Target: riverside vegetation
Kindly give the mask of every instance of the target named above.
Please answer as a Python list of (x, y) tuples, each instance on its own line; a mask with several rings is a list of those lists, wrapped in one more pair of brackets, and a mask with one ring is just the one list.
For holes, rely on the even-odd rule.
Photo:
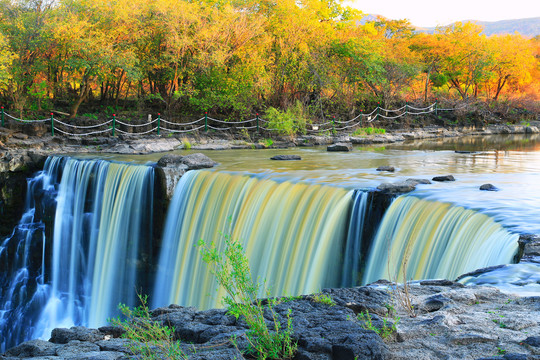
[(538, 111), (539, 77), (539, 37), (527, 38), (518, 34), (485, 36), (481, 26), (471, 23), (459, 23), (435, 29), (434, 34), (418, 33), (407, 20), (365, 19), (361, 11), (343, 5), (340, 0), (214, 1), (158, 0), (126, 1), (63, 0), (59, 1), (8, 0), (0, 2), (0, 103), (19, 117), (30, 119), (49, 116), (50, 109), (67, 113), (74, 123), (111, 117), (115, 113), (125, 121), (160, 112), (170, 120), (181, 121), (207, 113), (217, 118), (230, 120), (249, 119), (261, 114), (278, 120), (286, 133), (303, 127), (294, 123), (281, 124), (281, 119), (293, 116), (301, 122), (308, 120), (326, 122), (334, 116), (342, 120), (377, 107), (391, 108), (405, 102), (431, 104), (437, 97), (444, 105), (453, 105), (455, 101), (473, 99), (482, 103), (481, 110), (502, 114), (511, 121), (533, 116)]

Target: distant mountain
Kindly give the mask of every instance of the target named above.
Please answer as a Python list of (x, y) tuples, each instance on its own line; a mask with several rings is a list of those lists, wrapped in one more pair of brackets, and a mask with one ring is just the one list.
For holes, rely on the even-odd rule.
[[(540, 16), (535, 18), (529, 18), (509, 20), (505, 20), (493, 22), (488, 22), (472, 20), (465, 20), (461, 22), (472, 22), (485, 27), (483, 32), (486, 36), (497, 34), (513, 34), (517, 32), (526, 37), (534, 37), (540, 34)], [(435, 30), (435, 26), (430, 28), (417, 28), (418, 31), (433, 33)]]

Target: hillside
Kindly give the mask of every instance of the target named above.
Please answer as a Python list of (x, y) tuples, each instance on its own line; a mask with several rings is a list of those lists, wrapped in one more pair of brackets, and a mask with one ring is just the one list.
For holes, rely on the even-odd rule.
[[(531, 18), (507, 20), (492, 22), (488, 22), (472, 20), (465, 20), (462, 22), (473, 22), (483, 26), (485, 35), (504, 34), (512, 34), (517, 32), (526, 37), (534, 37), (540, 34), (540, 16), (535, 18)], [(429, 28), (418, 28), (419, 31), (433, 33), (436, 27), (431, 27)]]

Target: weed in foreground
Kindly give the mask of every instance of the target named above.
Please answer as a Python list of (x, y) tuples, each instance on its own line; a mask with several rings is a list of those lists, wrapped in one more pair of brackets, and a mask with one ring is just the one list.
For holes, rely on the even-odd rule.
[(139, 356), (138, 359), (145, 360), (169, 359), (173, 360), (186, 359), (189, 357), (181, 350), (179, 341), (174, 340), (174, 327), (164, 326), (152, 320), (148, 308), (146, 295), (138, 295), (141, 305), (132, 309), (124, 304), (120, 304), (119, 308), (125, 319), (116, 318), (108, 320), (111, 324), (121, 327), (125, 332), (123, 337), (130, 340), (128, 347), (134, 354)]
[(383, 326), (379, 328), (374, 325), (369, 311), (366, 310), (365, 312), (362, 312), (357, 315), (357, 319), (362, 322), (361, 326), (367, 330), (371, 330), (375, 332), (384, 339), (388, 338), (388, 337), (398, 330), (396, 327), (399, 322), (400, 318), (397, 316), (391, 326), (388, 323), (387, 317), (383, 318)]
[[(296, 354), (297, 344), (291, 339), (292, 329), (292, 319), (290, 315), (291, 311), (288, 312), (286, 328), (283, 329), (275, 311), (278, 300), (269, 298), (265, 304), (257, 298), (260, 285), (252, 280), (248, 261), (241, 244), (234, 240), (228, 235), (222, 234), (225, 246), (223, 252), (219, 252), (214, 244), (206, 245), (203, 240), (199, 240), (200, 251), (204, 261), (211, 266), (211, 272), (216, 278), (220, 286), (224, 288), (227, 294), (223, 300), (228, 307), (230, 313), (237, 318), (243, 317), (248, 325), (249, 329), (246, 334), (250, 347), (248, 353), (258, 359), (290, 359)], [(265, 308), (271, 314), (274, 329), (269, 329), (264, 317)]]

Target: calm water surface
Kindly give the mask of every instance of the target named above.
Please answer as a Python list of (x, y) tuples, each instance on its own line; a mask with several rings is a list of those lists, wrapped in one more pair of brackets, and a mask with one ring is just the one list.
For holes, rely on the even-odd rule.
[[(278, 181), (295, 181), (321, 183), (349, 188), (373, 188), (383, 182), (397, 182), (412, 177), (430, 179), (434, 176), (451, 174), (456, 178), (456, 182), (436, 183), (418, 186), (414, 194), (420, 197), (452, 203), (481, 211), (489, 214), (513, 231), (521, 233), (540, 233), (540, 135), (527, 135), (488, 136), (426, 140), (371, 147), (356, 146), (351, 153), (327, 152), (325, 147), (301, 147), (289, 149), (199, 151), (195, 150), (175, 152), (183, 155), (195, 152), (202, 152), (221, 164), (214, 170), (249, 174)], [(115, 160), (141, 162), (157, 161), (163, 154), (153, 154), (142, 156), (107, 156)], [(297, 154), (303, 158), (299, 161), (274, 161), (269, 158), (277, 154)], [(479, 191), (479, 186), (489, 182), (501, 190), (496, 192)], [(381, 165), (395, 166), (395, 173), (375, 171)]]

